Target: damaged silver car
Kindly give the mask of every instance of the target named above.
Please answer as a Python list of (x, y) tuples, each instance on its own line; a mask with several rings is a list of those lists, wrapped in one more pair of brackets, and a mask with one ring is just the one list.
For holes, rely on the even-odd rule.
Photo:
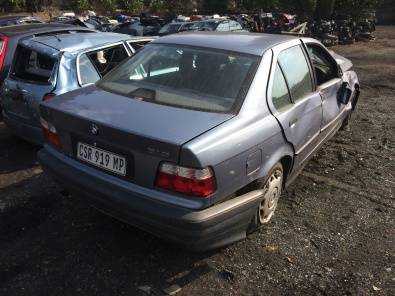
[(42, 124), (46, 137), (46, 143), (38, 156), (43, 168), (73, 193), (81, 196), (102, 211), (156, 235), (200, 251), (220, 247), (244, 238), (250, 232), (269, 222), (273, 217), (283, 189), (293, 181), (311, 156), (343, 126), (347, 125), (350, 116), (356, 105), (359, 93), (359, 82), (350, 62), (329, 52), (322, 44), (313, 39), (276, 35), (257, 34), (201, 33), (196, 32), (172, 35), (155, 40), (136, 55), (94, 85), (71, 92), (44, 103), (41, 107)]

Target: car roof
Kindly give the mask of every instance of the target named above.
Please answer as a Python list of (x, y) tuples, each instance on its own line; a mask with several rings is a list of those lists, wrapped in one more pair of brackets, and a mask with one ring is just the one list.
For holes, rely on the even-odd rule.
[(25, 24), (8, 26), (4, 27), (0, 27), (0, 33), (9, 37), (18, 36), (22, 36), (22, 35), (26, 36), (43, 33), (61, 30), (74, 30), (93, 31), (83, 27), (64, 24), (53, 24), (42, 23), (38, 24)]
[(37, 42), (45, 45), (59, 51), (70, 52), (78, 52), (90, 48), (113, 43), (122, 41), (127, 40), (131, 40), (134, 38), (128, 35), (123, 34), (104, 32), (92, 32), (90, 33), (84, 33), (62, 34), (55, 35), (49, 36), (39, 36), (32, 39), (31, 38), (31, 42)]
[(230, 51), (262, 56), (264, 52), (276, 45), (286, 42), (293, 39), (297, 39), (297, 37), (287, 35), (258, 33), (238, 32), (186, 32), (162, 37), (153, 41), (154, 44), (174, 44), (191, 46), (211, 48)]

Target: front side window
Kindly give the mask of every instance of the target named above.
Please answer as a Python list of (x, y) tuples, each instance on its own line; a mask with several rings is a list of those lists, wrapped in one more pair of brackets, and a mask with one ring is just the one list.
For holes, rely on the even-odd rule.
[(316, 76), (318, 86), (333, 79), (338, 77), (337, 66), (335, 61), (330, 57), (329, 53), (319, 46), (320, 45), (307, 44), (308, 53), (314, 69)]
[(287, 85), (281, 69), (279, 65), (277, 63), (273, 79), (272, 94), (272, 100), (273, 104), (277, 111), (281, 112), (289, 108), (292, 104), (289, 93)]
[(79, 68), (80, 84), (94, 83), (95, 82), (105, 75), (124, 60), (129, 57), (128, 53), (125, 48), (123, 44), (113, 46), (93, 51), (84, 54), (80, 56), (79, 61)]
[(292, 99), (295, 101), (302, 99), (307, 95), (312, 92), (313, 88), (310, 72), (306, 59), (301, 47), (297, 45), (289, 48), (283, 51), (279, 54), (278, 61), (282, 69), (289, 86)]
[(246, 95), (259, 59), (257, 56), (247, 55), (214, 50), (191, 47), (185, 47), (178, 45), (167, 45), (149, 44), (140, 53), (129, 60), (112, 73), (111, 77), (106, 77), (98, 82), (98, 86), (110, 91), (124, 95), (134, 99), (182, 108), (214, 112), (229, 113), (234, 112)]
[(51, 77), (55, 67), (56, 62), (57, 62), (56, 58), (22, 46), (18, 46), (17, 51), (15, 57), (15, 62), (13, 71), (12, 76), (23, 80), (41, 83), (50, 83)]

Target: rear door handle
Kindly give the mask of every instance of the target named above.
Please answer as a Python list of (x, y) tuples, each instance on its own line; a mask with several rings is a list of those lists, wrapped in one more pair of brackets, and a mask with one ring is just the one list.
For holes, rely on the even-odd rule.
[(296, 124), (298, 120), (298, 118), (294, 118), (290, 120), (289, 123), (289, 127), (293, 128)]

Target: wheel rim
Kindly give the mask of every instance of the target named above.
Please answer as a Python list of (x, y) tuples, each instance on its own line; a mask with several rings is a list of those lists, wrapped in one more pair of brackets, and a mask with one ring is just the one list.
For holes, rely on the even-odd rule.
[(264, 198), (263, 199), (259, 206), (259, 219), (261, 224), (268, 223), (271, 219), (276, 209), (282, 190), (283, 174), (281, 170), (277, 169), (271, 174), (267, 181), (264, 188), (265, 190)]

